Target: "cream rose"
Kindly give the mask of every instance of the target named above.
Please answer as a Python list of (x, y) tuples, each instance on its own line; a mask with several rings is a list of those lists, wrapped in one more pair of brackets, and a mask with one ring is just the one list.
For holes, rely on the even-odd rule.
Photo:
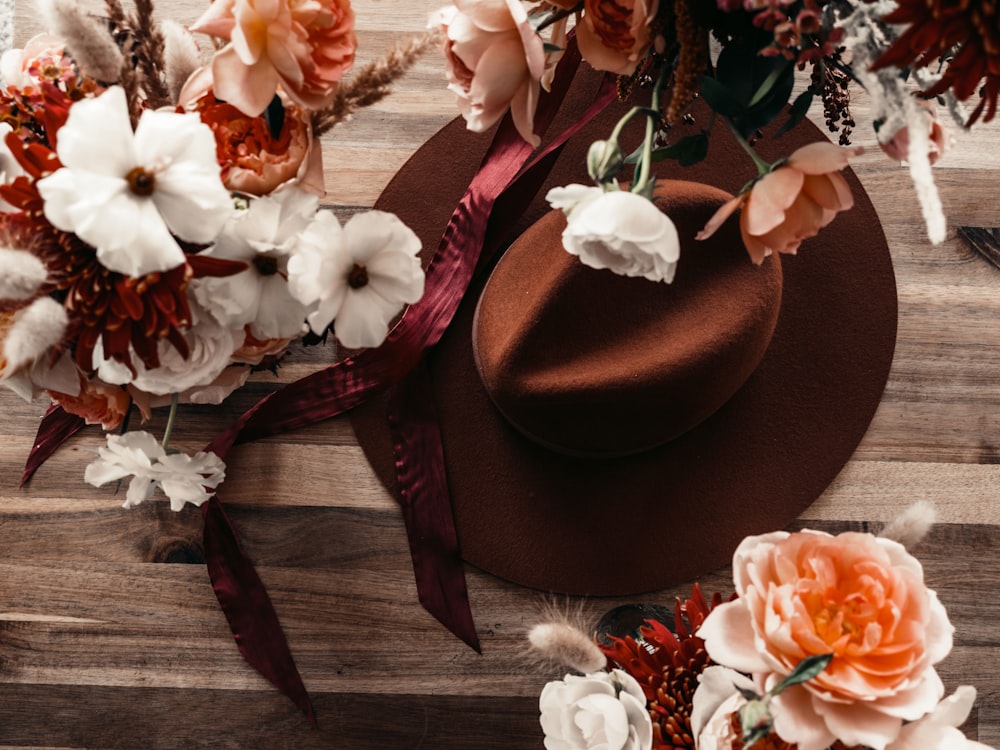
[(611, 672), (597, 672), (583, 676), (567, 675), (563, 680), (549, 682), (542, 691), (539, 702), (541, 713), (540, 721), (545, 734), (544, 745), (547, 750), (648, 750), (652, 745), (652, 722), (646, 710), (644, 693), (638, 682), (624, 671), (616, 669)]
[(837, 739), (849, 746), (860, 745), (882, 750), (898, 736), (904, 721), (916, 721), (935, 708), (944, 691), (934, 667), (951, 650), (953, 627), (935, 593), (927, 588), (920, 563), (897, 542), (860, 533), (846, 533), (836, 536), (814, 531), (794, 533), (777, 532), (745, 539), (734, 554), (733, 571), (738, 600), (716, 607), (698, 630), (713, 661), (750, 675), (766, 691), (790, 674), (804, 657), (833, 653), (831, 664), (813, 680), (784, 690), (773, 702), (774, 730), (784, 741), (797, 743), (800, 750), (824, 750)]
[(459, 108), (471, 131), (480, 132), (487, 129), (500, 119), (509, 107), (516, 127), (522, 138), (533, 145), (538, 145), (539, 139), (533, 132), (533, 122), (540, 89), (540, 80), (545, 71), (545, 55), (543, 39), (532, 28), (525, 9), (519, 0), (457, 0), (454, 5), (440, 10), (431, 17), (430, 25), (439, 25), (445, 33), (444, 50), (449, 87), (458, 97)]
[(637, 194), (619, 190), (605, 191), (598, 187), (572, 184), (550, 190), (546, 197), (552, 207), (563, 211), (567, 218), (567, 225), (562, 236), (564, 246), (568, 252), (579, 257), (585, 265), (599, 269), (608, 269), (620, 275), (642, 277), (652, 281), (672, 282), (680, 250), (678, 234), (674, 223), (649, 200)]

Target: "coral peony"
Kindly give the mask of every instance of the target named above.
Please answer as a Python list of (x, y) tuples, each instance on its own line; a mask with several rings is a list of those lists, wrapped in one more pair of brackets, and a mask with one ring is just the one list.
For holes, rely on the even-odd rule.
[(354, 31), (354, 13), (348, 0), (216, 0), (191, 29), (231, 41), (213, 57), (212, 70), (216, 94), (248, 115), (257, 116), (266, 109), (279, 86), (297, 104), (308, 109), (317, 109), (329, 103), (343, 74), (353, 64), (357, 43)]
[(48, 392), (53, 401), (67, 412), (82, 417), (87, 424), (100, 424), (106, 430), (115, 429), (121, 424), (130, 407), (131, 399), (128, 392), (120, 386), (108, 384), (96, 378), (88, 379), (80, 376), (80, 390), (78, 395), (72, 395), (55, 391)]
[(753, 261), (759, 265), (772, 252), (795, 253), (803, 240), (815, 235), (835, 218), (836, 214), (853, 207), (853, 198), (846, 180), (839, 172), (848, 165), (848, 158), (862, 153), (862, 148), (844, 149), (827, 142), (816, 142), (797, 149), (790, 157), (755, 182), (749, 191), (740, 194), (720, 207), (696, 238), (703, 239), (709, 238), (738, 207), (743, 206), (740, 222), (742, 239)]
[(934, 667), (951, 650), (953, 629), (943, 606), (924, 583), (921, 565), (896, 542), (860, 533), (844, 533), (836, 536), (814, 531), (794, 533), (777, 532), (745, 539), (734, 554), (733, 570), (738, 599), (715, 608), (699, 630), (710, 656), (718, 663), (751, 675), (766, 691), (792, 672), (803, 657), (833, 653), (831, 664), (814, 679), (783, 691), (772, 703), (775, 731), (782, 739), (798, 744), (799, 750), (824, 750), (837, 740), (845, 744), (884, 748), (899, 735), (904, 721), (916, 721), (936, 707), (944, 689)]
[(650, 21), (655, 18), (659, 4), (657, 0), (585, 0), (584, 11), (577, 28), (579, 47), (582, 57), (596, 69), (623, 75), (631, 75), (651, 44)]
[(519, 0), (457, 0), (454, 6), (443, 8), (431, 17), (431, 24), (440, 25), (445, 33), (444, 50), (450, 89), (457, 94), (459, 108), (470, 130), (478, 132), (484, 131), (497, 122), (509, 107), (518, 132), (525, 141), (537, 146), (539, 139), (533, 132), (533, 122), (540, 89), (540, 79), (545, 71), (545, 53), (543, 40), (533, 29), (526, 12)]
[(289, 102), (284, 102), (282, 123), (279, 133), (273, 133), (263, 116), (250, 117), (231, 104), (216, 97), (212, 85), (210, 68), (201, 68), (193, 74), (181, 91), (179, 105), (186, 110), (196, 112), (214, 133), (223, 184), (231, 191), (258, 196), (273, 192), (287, 183), (294, 183), (323, 196), (322, 151), (313, 140), (311, 123), (301, 108)]

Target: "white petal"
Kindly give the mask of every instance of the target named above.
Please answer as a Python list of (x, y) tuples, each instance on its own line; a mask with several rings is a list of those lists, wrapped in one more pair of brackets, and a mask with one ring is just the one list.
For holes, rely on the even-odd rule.
[(334, 320), (334, 331), (338, 340), (346, 347), (353, 348), (375, 347), (381, 345), (387, 335), (389, 321), (402, 309), (402, 305), (395, 305), (389, 302), (367, 287), (357, 290), (350, 290), (346, 295), (342, 305)]
[[(64, 167), (74, 170), (108, 176), (123, 177), (137, 164), (133, 144), (133, 133), (129, 119), (125, 91), (116, 85), (95, 98), (80, 100), (71, 107), (66, 123), (59, 131), (57, 153)], [(101, 147), (95, 147), (95, 138), (99, 135)]]

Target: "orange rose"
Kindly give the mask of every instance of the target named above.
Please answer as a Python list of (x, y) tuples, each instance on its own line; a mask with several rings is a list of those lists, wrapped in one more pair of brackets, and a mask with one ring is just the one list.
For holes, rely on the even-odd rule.
[(211, 74), (209, 68), (202, 68), (194, 73), (181, 91), (179, 105), (186, 110), (197, 112), (203, 122), (210, 126), (215, 136), (222, 181), (229, 190), (259, 196), (269, 194), (285, 183), (294, 181), (314, 193), (324, 194), (321, 149), (314, 148), (311, 126), (302, 109), (286, 102), (281, 131), (275, 136), (263, 116), (248, 116), (231, 104), (216, 97), (211, 85)]
[(580, 53), (594, 68), (622, 75), (631, 75), (651, 44), (649, 23), (657, 14), (659, 0), (585, 0), (584, 11), (577, 28)]
[(804, 239), (814, 236), (840, 212), (853, 207), (853, 198), (846, 180), (839, 172), (848, 165), (848, 158), (862, 153), (862, 148), (844, 149), (827, 142), (816, 142), (797, 149), (785, 163), (773, 169), (754, 183), (750, 190), (737, 196), (720, 207), (696, 238), (703, 239), (709, 238), (738, 207), (743, 206), (740, 222), (742, 239), (754, 263), (759, 264), (773, 252), (794, 254)]
[(927, 588), (920, 563), (896, 542), (862, 533), (845, 533), (835, 536), (813, 531), (795, 533), (777, 532), (745, 539), (733, 556), (733, 576), (738, 599), (715, 607), (698, 631), (713, 661), (749, 675), (766, 690), (791, 673), (802, 659), (812, 655), (833, 654), (829, 666), (811, 681), (786, 689), (772, 703), (775, 730), (785, 742), (797, 743), (800, 750), (823, 750), (839, 740), (848, 746), (884, 747), (898, 735), (904, 721), (916, 721), (936, 707), (944, 688), (933, 666), (951, 651), (953, 627), (935, 593)]
[(76, 396), (49, 390), (49, 396), (67, 412), (83, 418), (87, 424), (100, 424), (106, 430), (112, 430), (119, 426), (127, 413), (132, 400), (124, 387), (108, 384), (98, 379), (88, 379), (80, 376), (80, 393)]
[(216, 0), (191, 29), (231, 41), (213, 57), (212, 68), (216, 94), (248, 115), (259, 115), (265, 110), (279, 85), (297, 105), (307, 109), (317, 109), (329, 103), (343, 74), (353, 64), (357, 43), (354, 28), (354, 15), (349, 0)]

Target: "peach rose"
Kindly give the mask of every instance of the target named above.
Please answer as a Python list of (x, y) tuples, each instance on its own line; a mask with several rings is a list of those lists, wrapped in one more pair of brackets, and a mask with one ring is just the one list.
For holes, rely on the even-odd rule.
[(623, 75), (631, 75), (651, 44), (649, 23), (656, 16), (659, 0), (585, 0), (584, 11), (577, 28), (579, 48), (582, 57), (596, 69)]
[(450, 90), (457, 93), (459, 108), (470, 130), (481, 133), (499, 120), (509, 107), (517, 130), (524, 140), (536, 146), (540, 140), (533, 132), (533, 121), (546, 62), (543, 40), (533, 29), (520, 0), (457, 0), (454, 6), (441, 9), (431, 17), (431, 24), (439, 24), (445, 33), (443, 47)]
[(191, 29), (231, 41), (213, 57), (212, 68), (216, 94), (248, 115), (259, 115), (265, 110), (279, 85), (297, 105), (307, 109), (317, 109), (329, 103), (343, 74), (353, 64), (357, 43), (354, 28), (354, 15), (349, 0), (216, 0)]
[(853, 198), (846, 180), (838, 172), (848, 166), (848, 158), (862, 153), (862, 148), (845, 149), (828, 142), (815, 142), (795, 150), (787, 160), (755, 182), (749, 191), (742, 193), (720, 207), (696, 238), (703, 239), (709, 238), (738, 207), (743, 206), (740, 222), (742, 239), (754, 263), (759, 264), (773, 252), (794, 254), (803, 240), (816, 235), (820, 229), (830, 223), (838, 213), (853, 207)]
[(115, 429), (121, 424), (131, 404), (131, 399), (128, 393), (123, 387), (106, 383), (96, 378), (90, 379), (80, 376), (80, 390), (78, 395), (72, 395), (55, 391), (48, 391), (52, 401), (58, 404), (67, 412), (83, 418), (88, 425), (99, 424), (106, 430)]
[(800, 750), (823, 750), (838, 740), (848, 746), (861, 745), (881, 750), (898, 736), (904, 721), (916, 721), (935, 708), (943, 693), (943, 686), (933, 666), (951, 650), (953, 627), (935, 593), (927, 588), (920, 563), (895, 541), (854, 532), (834, 536), (813, 530), (792, 534), (777, 532), (745, 539), (734, 553), (733, 572), (738, 599), (715, 608), (698, 631), (712, 660), (749, 675), (767, 691), (792, 672), (802, 659), (811, 655), (834, 654), (829, 666), (811, 681), (784, 690), (773, 702), (774, 731), (787, 742), (797, 743)]
[[(935, 109), (929, 102), (919, 101), (919, 111), (928, 119), (929, 131), (927, 135), (928, 141), (928, 162), (933, 165), (953, 144), (954, 140), (945, 128), (937, 118)], [(889, 140), (884, 142), (880, 140), (879, 144), (882, 150), (891, 158), (898, 161), (909, 160), (910, 139), (908, 126), (903, 126), (893, 134)]]
[(210, 68), (201, 68), (191, 76), (181, 91), (179, 104), (184, 110), (196, 112), (212, 130), (216, 140), (217, 155), (223, 182), (229, 190), (259, 196), (269, 194), (285, 183), (294, 182), (313, 193), (324, 195), (321, 148), (314, 147), (311, 125), (301, 108), (289, 102), (285, 103), (282, 127), (277, 135), (273, 135), (264, 116), (248, 116), (231, 104), (216, 97), (212, 87)]

